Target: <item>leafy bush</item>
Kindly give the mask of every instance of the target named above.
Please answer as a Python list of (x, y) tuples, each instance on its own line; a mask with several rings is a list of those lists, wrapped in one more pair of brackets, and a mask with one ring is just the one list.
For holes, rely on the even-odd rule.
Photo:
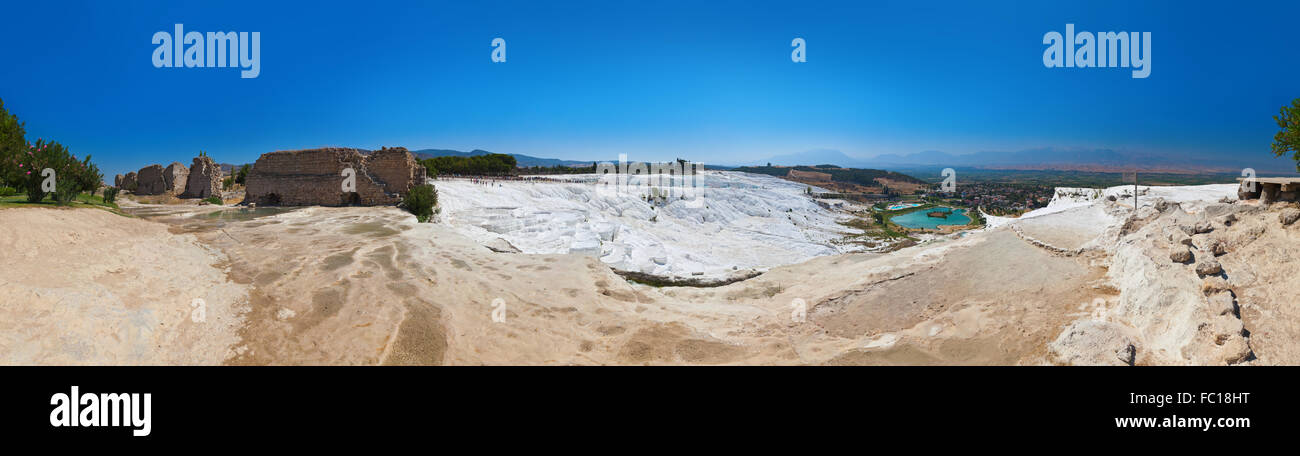
[(28, 151), (25, 135), (24, 125), (16, 116), (11, 114), (4, 108), (3, 100), (0, 100), (0, 183), (11, 186), (22, 187), (21, 182), (25, 180), (25, 169), (18, 166)]
[(1300, 170), (1300, 98), (1293, 100), (1291, 107), (1284, 106), (1278, 116), (1273, 117), (1280, 129), (1274, 138), (1271, 149), (1276, 156), (1282, 157), (1289, 153), (1292, 154), (1292, 158), (1297, 161), (1297, 170)]
[(242, 185), (246, 183), (246, 178), (252, 167), (248, 164), (243, 164), (234, 174), (234, 178), (233, 182)]
[(415, 215), (420, 223), (425, 223), (429, 221), (433, 214), (433, 208), (437, 203), (437, 192), (435, 187), (430, 184), (424, 184), (412, 188), (405, 199), (402, 203), (402, 207), (407, 211)]
[[(28, 202), (39, 203), (48, 193), (52, 193), (57, 203), (64, 205), (71, 204), (80, 192), (87, 191), (93, 194), (102, 184), (103, 176), (88, 156), (81, 162), (62, 145), (57, 142), (38, 139), (35, 144), (28, 144), (24, 138), (25, 133), (24, 124), (18, 121), (17, 117), (4, 109), (2, 100), (0, 100), (0, 181), (22, 189), (27, 195)], [(43, 171), (47, 168), (55, 172), (53, 192), (47, 192), (43, 185), (47, 177)]]
[(225, 203), (220, 197), (216, 196), (211, 196), (202, 200), (202, 201), (207, 202), (214, 205), (221, 205)]
[(18, 192), (14, 187), (0, 187), (0, 197), (4, 197), (11, 196), (18, 194)]
[(115, 203), (116, 197), (120, 190), (119, 188), (113, 187), (108, 187), (104, 189), (103, 199), (106, 204), (111, 204)]

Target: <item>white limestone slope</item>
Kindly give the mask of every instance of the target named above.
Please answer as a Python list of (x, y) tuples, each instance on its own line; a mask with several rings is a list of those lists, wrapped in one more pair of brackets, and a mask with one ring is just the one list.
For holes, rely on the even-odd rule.
[(686, 198), (676, 195), (651, 203), (644, 198), (655, 190), (633, 177), (633, 187), (623, 192), (599, 186), (595, 175), (550, 176), (563, 182), (500, 181), (486, 185), (461, 179), (435, 180), (442, 209), (440, 221), (483, 244), (499, 243), (503, 239), (525, 253), (576, 253), (594, 255), (615, 269), (678, 277), (722, 278), (738, 270), (759, 269), (801, 262), (811, 258), (860, 249), (835, 243), (847, 230), (835, 222), (839, 213), (821, 207), (804, 192), (808, 186), (769, 176), (734, 172), (706, 171), (699, 194)]

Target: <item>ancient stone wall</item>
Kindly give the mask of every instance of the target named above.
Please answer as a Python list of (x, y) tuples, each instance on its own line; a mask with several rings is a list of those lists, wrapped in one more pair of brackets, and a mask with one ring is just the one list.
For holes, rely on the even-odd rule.
[(187, 198), (207, 198), (213, 196), (222, 197), (221, 184), (223, 177), (222, 169), (211, 158), (205, 155), (194, 158), (186, 181), (185, 190), (180, 197)]
[(163, 177), (164, 169), (161, 165), (155, 164), (139, 169), (137, 176), (137, 187), (135, 191), (136, 195), (158, 195), (166, 192), (166, 184)]
[[(387, 149), (365, 156), (355, 149), (341, 148), (318, 149), (273, 152), (262, 155), (253, 166), (246, 179), (246, 202), (267, 205), (301, 206), (306, 205), (336, 206), (353, 205), (390, 205), (398, 203), (414, 184), (424, 182), (424, 168), (415, 161), (414, 156), (404, 149)], [(353, 169), (355, 178), (355, 192), (343, 192), (344, 177), (343, 171), (348, 168)]]
[(400, 147), (396, 148), (386, 148), (373, 152), (365, 157), (365, 165), (368, 172), (385, 184), (386, 192), (406, 194), (414, 186), (426, 183), (426, 170), (407, 149)]
[(176, 162), (172, 162), (163, 172), (163, 178), (166, 188), (166, 193), (177, 195), (183, 194), (187, 186), (189, 170), (182, 163)]

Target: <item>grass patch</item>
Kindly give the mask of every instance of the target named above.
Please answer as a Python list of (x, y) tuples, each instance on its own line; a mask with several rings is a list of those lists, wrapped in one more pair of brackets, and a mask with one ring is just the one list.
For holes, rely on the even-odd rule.
[(129, 217), (129, 215), (122, 211), (116, 203), (109, 202), (105, 202), (102, 196), (79, 193), (68, 206), (60, 206), (54, 201), (47, 198), (38, 203), (31, 203), (27, 202), (26, 195), (16, 195), (0, 197), (0, 209), (9, 208), (29, 207), (46, 208), (96, 208), (104, 210), (120, 215)]

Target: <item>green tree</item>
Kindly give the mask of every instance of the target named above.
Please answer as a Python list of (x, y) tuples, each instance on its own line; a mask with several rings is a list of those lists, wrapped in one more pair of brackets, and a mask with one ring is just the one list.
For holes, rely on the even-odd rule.
[(435, 186), (428, 184), (423, 184), (412, 188), (402, 203), (402, 207), (409, 212), (417, 216), (417, 222), (424, 223), (430, 220), (433, 214), (433, 207), (437, 205), (437, 192)]
[(0, 98), (0, 183), (17, 187), (23, 182), (27, 168), (18, 166), (29, 151), (25, 138), (25, 131), (24, 124), (18, 120), (17, 116), (9, 113), (4, 107), (3, 100)]
[(1275, 136), (1271, 151), (1277, 156), (1284, 156), (1290, 152), (1292, 159), (1297, 160), (1297, 170), (1300, 170), (1300, 97), (1292, 101), (1291, 107), (1283, 106), (1275, 118), (1280, 130)]
[(245, 184), (247, 176), (251, 169), (251, 166), (248, 164), (243, 164), (238, 170), (235, 174), (234, 183), (241, 184), (241, 185)]

